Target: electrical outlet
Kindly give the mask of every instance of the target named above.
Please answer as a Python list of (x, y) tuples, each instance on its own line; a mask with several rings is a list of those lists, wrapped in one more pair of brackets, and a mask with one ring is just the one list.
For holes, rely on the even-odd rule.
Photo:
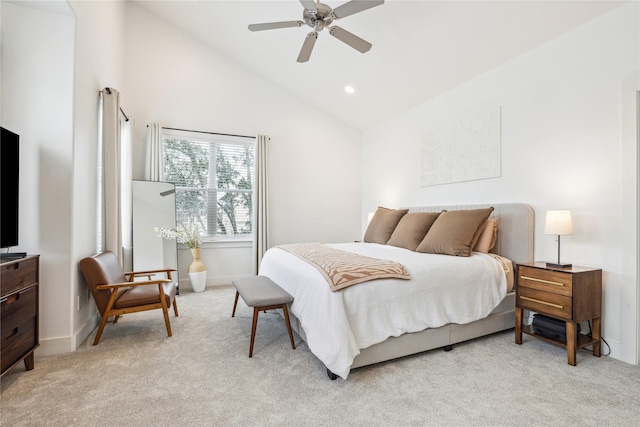
[(81, 307), (81, 297), (79, 294), (77, 297), (77, 311), (80, 311)]

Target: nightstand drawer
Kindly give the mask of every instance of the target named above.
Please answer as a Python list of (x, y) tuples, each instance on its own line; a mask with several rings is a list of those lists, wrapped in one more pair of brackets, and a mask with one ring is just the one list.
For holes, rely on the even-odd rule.
[(519, 288), (516, 303), (518, 307), (546, 314), (568, 320), (572, 320), (572, 298), (554, 293), (546, 292), (531, 288)]
[(529, 288), (568, 296), (572, 296), (572, 275), (561, 272), (540, 269), (521, 266), (518, 273), (518, 286), (524, 288)]

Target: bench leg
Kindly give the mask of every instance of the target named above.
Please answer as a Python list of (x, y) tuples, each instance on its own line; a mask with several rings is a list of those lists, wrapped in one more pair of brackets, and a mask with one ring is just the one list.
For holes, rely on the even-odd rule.
[(288, 311), (287, 304), (283, 304), (282, 308), (286, 322), (287, 327), (292, 349), (295, 349), (295, 346), (290, 323)]
[(234, 317), (238, 301), (239, 296), (239, 292), (237, 291), (236, 291), (234, 304), (233, 308), (232, 317)]
[(250, 345), (249, 358), (253, 357), (252, 356), (254, 345), (255, 336), (256, 330), (259, 311), (260, 311), (259, 308), (254, 308), (253, 320), (252, 325), (251, 337), (250, 341)]
[[(252, 358), (254, 346), (256, 332), (259, 313), (261, 311), (265, 311), (269, 309), (273, 309), (282, 308), (286, 323), (292, 349), (296, 348), (292, 332), (288, 310), (287, 303), (280, 305), (264, 306), (254, 307), (250, 343), (249, 358)], [(234, 317), (239, 294), (237, 291), (236, 294), (232, 316)]]

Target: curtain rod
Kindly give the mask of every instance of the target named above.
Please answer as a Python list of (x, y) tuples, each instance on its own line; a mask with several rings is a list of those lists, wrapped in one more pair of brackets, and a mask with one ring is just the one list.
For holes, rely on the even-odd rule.
[(203, 131), (189, 130), (176, 128), (166, 127), (162, 127), (162, 129), (181, 131), (188, 132), (207, 134), (225, 136), (237, 137), (244, 138), (249, 138), (254, 139), (257, 137), (253, 136), (239, 135), (234, 134), (230, 134), (211, 132)]

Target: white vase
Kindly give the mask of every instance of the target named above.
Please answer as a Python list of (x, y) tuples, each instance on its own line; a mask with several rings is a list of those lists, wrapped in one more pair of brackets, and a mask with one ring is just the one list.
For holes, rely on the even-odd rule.
[(192, 288), (194, 292), (200, 292), (204, 291), (206, 285), (206, 281), (207, 271), (206, 270), (199, 272), (189, 272), (189, 276)]
[(207, 275), (206, 266), (202, 263), (200, 259), (201, 255), (201, 248), (190, 249), (193, 259), (192, 263), (189, 266), (189, 276), (193, 291), (196, 292), (200, 292), (204, 291), (206, 284), (206, 279)]

